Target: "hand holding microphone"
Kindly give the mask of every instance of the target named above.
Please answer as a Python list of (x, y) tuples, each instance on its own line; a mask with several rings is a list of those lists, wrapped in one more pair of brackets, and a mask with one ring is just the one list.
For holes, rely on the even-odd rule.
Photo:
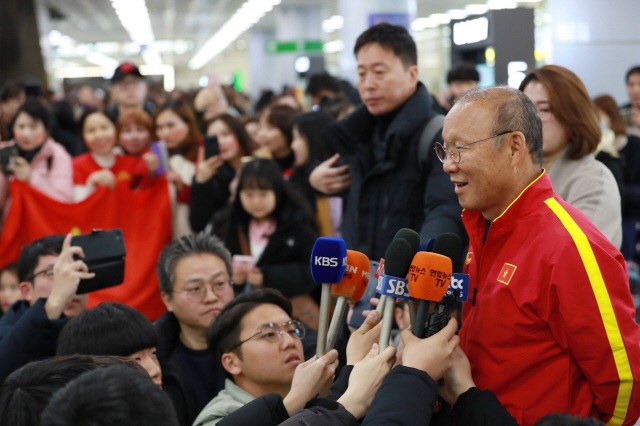
[(331, 285), (340, 282), (344, 274), (347, 261), (347, 255), (346, 244), (342, 239), (330, 237), (320, 237), (316, 241), (312, 250), (310, 262), (312, 276), (315, 282), (322, 284), (321, 293), (321, 298), (316, 355), (320, 357), (327, 352), (326, 348), (331, 298)]
[(331, 296), (337, 296), (337, 300), (330, 326), (329, 327), (326, 350), (331, 350), (334, 346), (343, 319), (347, 301), (356, 302), (361, 298), (368, 285), (370, 273), (370, 263), (368, 257), (362, 253), (351, 250), (347, 250), (347, 265), (343, 276), (339, 283), (331, 286)]

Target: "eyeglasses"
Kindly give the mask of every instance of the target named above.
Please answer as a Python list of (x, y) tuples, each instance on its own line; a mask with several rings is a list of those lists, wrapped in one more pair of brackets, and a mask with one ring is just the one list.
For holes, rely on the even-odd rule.
[(49, 267), (45, 268), (45, 269), (35, 273), (25, 281), (30, 281), (32, 282), (37, 276), (42, 275), (49, 279), (53, 279), (54, 275), (53, 265)]
[(509, 130), (507, 131), (503, 131), (499, 133), (489, 137), (478, 140), (459, 146), (454, 145), (453, 147), (448, 149), (443, 146), (443, 142), (436, 142), (434, 149), (439, 160), (443, 163), (448, 159), (446, 158), (451, 158), (454, 162), (459, 164), (461, 161), (461, 155), (460, 150), (465, 149), (471, 145), (505, 135), (506, 134), (513, 132), (513, 130)]
[(300, 339), (304, 338), (306, 331), (304, 326), (299, 320), (292, 320), (280, 325), (273, 323), (269, 323), (261, 325), (258, 332), (244, 340), (233, 346), (229, 351), (230, 352), (236, 349), (246, 342), (258, 336), (271, 343), (276, 343), (281, 340), (285, 332), (291, 336)]
[(229, 287), (233, 287), (234, 283), (232, 280), (222, 281), (211, 281), (208, 283), (204, 280), (197, 280), (189, 283), (189, 288), (183, 291), (175, 292), (180, 294), (184, 294), (194, 302), (200, 303), (205, 299), (207, 292), (207, 283), (215, 295), (222, 297)]

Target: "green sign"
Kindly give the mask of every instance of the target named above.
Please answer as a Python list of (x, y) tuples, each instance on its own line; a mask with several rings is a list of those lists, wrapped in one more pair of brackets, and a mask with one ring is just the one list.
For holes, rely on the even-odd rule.
[(323, 42), (318, 40), (281, 41), (271, 40), (265, 43), (265, 49), (266, 53), (271, 54), (294, 53), (323, 53)]

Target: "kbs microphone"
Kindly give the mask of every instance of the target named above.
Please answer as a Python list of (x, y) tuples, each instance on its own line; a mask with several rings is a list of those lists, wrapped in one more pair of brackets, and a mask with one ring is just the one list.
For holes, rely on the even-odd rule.
[[(401, 228), (395, 233), (393, 240), (402, 239), (408, 242), (412, 249), (413, 253), (415, 253), (419, 250), (420, 242), (420, 238), (419, 234), (415, 231), (409, 228)], [(386, 295), (381, 294), (378, 305), (376, 309), (378, 313), (380, 318), (384, 318), (385, 309), (384, 309), (387, 298)], [(413, 311), (412, 306), (410, 303), (410, 311)]]
[(394, 239), (388, 247), (385, 253), (385, 275), (381, 275), (381, 281), (379, 280), (381, 287), (381, 295), (386, 296), (388, 299), (385, 304), (384, 313), (382, 320), (382, 328), (379, 343), (379, 352), (381, 352), (388, 346), (393, 322), (394, 318), (395, 298), (407, 299), (410, 297), (407, 286), (406, 276), (414, 254), (413, 249), (409, 243), (404, 239)]
[(312, 276), (315, 282), (322, 284), (316, 355), (319, 357), (326, 353), (327, 332), (329, 319), (331, 296), (331, 285), (335, 283), (340, 282), (344, 274), (347, 261), (346, 243), (342, 239), (330, 237), (320, 237), (316, 241), (312, 250), (310, 263)]
[(327, 352), (333, 348), (343, 319), (347, 301), (355, 302), (360, 300), (366, 289), (369, 281), (370, 273), (370, 263), (368, 257), (359, 251), (347, 250), (347, 265), (343, 277), (339, 283), (331, 286), (331, 296), (337, 296), (337, 301), (335, 306), (333, 316), (329, 328), (326, 348)]
[(438, 304), (443, 298), (448, 289), (452, 272), (452, 263), (449, 257), (437, 253), (427, 252), (417, 252), (409, 268), (408, 276), (408, 284), (410, 293), (412, 297), (419, 300), (415, 319), (412, 329), (414, 335), (421, 338), (425, 336), (425, 330), (431, 318), (430, 313), (433, 313), (436, 308), (432, 303)]

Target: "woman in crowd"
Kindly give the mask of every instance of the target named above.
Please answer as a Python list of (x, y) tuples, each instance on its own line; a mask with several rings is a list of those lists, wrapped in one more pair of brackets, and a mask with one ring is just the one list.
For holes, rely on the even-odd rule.
[(73, 185), (71, 165), (71, 157), (64, 148), (50, 137), (50, 133), (52, 116), (46, 105), (37, 100), (28, 100), (19, 107), (12, 126), (14, 135), (14, 140), (2, 144), (5, 148), (14, 150), (11, 157), (13, 164), (8, 166), (4, 173), (0, 174), (0, 210), (3, 210), (8, 198), (8, 188), (11, 175), (16, 179), (27, 183), (50, 197), (63, 202), (69, 202), (73, 200)]
[(319, 163), (331, 157), (331, 153), (326, 142), (319, 136), (322, 130), (334, 121), (332, 117), (322, 111), (304, 113), (295, 117), (293, 121), (293, 140), (291, 145), (295, 159), (294, 164), (295, 168), (290, 181), (298, 186), (305, 194), (315, 209), (320, 235), (325, 236), (341, 236), (340, 230), (342, 206), (342, 199), (338, 197), (329, 197), (318, 194), (308, 183), (308, 176), (312, 168)]
[(613, 146), (619, 152), (623, 167), (623, 193), (622, 202), (623, 244), (621, 250), (626, 259), (638, 261), (636, 246), (638, 236), (637, 225), (640, 220), (640, 137), (627, 134), (627, 129), (619, 109), (614, 99), (610, 95), (597, 96), (594, 101), (601, 120), (614, 134)]
[(150, 142), (155, 139), (151, 119), (147, 113), (141, 110), (132, 110), (123, 114), (119, 119), (116, 126), (118, 137), (118, 145), (124, 154), (139, 157), (148, 152)]
[(294, 315), (313, 328), (317, 328), (318, 316), (317, 293), (319, 288), (310, 275), (309, 260), (317, 235), (314, 226), (312, 210), (305, 198), (288, 182), (284, 180), (277, 164), (273, 160), (263, 159), (256, 159), (245, 164), (242, 169), (238, 185), (238, 194), (232, 206), (227, 223), (224, 242), (232, 254), (251, 256), (255, 259), (255, 266), (244, 269), (234, 268), (233, 281), (238, 285), (246, 285), (248, 289), (266, 287), (278, 289), (291, 300), (294, 307)]
[(293, 137), (292, 131), (293, 123), (293, 119), (298, 113), (295, 109), (287, 105), (281, 105), (271, 104), (264, 109), (260, 115), (260, 127), (258, 133), (256, 142), (262, 147), (266, 147), (272, 157), (277, 163), (284, 177), (289, 177), (293, 171), (294, 159), (294, 155), (291, 148), (291, 144)]
[(116, 126), (104, 112), (98, 111), (89, 111), (81, 120), (82, 135), (89, 152), (85, 153), (73, 158), (74, 199), (79, 202), (94, 192), (96, 188), (102, 186), (114, 189), (116, 185), (123, 184), (133, 187), (139, 187), (148, 174), (148, 169), (142, 160), (136, 157), (125, 155), (117, 155), (114, 150), (117, 142)]
[(168, 162), (169, 169), (166, 173), (167, 180), (174, 186), (177, 196), (176, 210), (174, 224), (174, 236), (186, 235), (191, 232), (188, 221), (189, 215), (189, 204), (191, 184), (195, 174), (199, 147), (204, 144), (198, 126), (194, 111), (186, 101), (171, 101), (157, 109), (154, 114), (153, 120), (155, 135), (165, 143), (168, 151)]
[[(241, 121), (229, 114), (225, 113), (215, 117), (207, 127), (207, 137), (216, 138), (219, 149), (219, 154), (207, 158), (200, 158), (199, 165), (193, 181), (190, 200), (190, 224), (193, 231), (199, 232), (209, 226), (206, 231), (221, 234), (220, 226), (226, 219), (227, 207), (234, 201), (238, 174), (242, 164), (241, 158), (250, 155), (256, 146), (247, 133)], [(200, 149), (200, 155), (204, 157), (204, 150)]]
[(594, 154), (600, 141), (601, 133), (595, 108), (583, 83), (573, 72), (560, 66), (548, 65), (529, 73), (521, 83), (520, 88), (533, 102), (539, 113), (543, 130), (543, 164), (552, 182), (555, 192), (566, 201), (581, 210), (616, 247), (621, 247), (622, 239), (620, 191), (612, 174), (604, 164), (596, 160)]

